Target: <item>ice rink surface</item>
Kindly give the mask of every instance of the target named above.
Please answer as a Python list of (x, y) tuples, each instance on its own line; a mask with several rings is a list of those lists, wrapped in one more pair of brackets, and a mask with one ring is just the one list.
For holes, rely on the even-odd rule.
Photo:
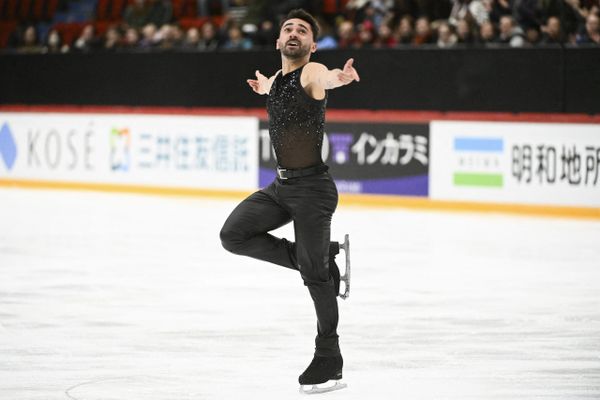
[[(312, 302), (297, 272), (230, 254), (221, 248), (217, 232), (237, 201), (138, 196), (118, 194), (0, 189), (0, 399), (155, 400), (210, 399), (299, 399), (297, 377), (311, 361), (316, 327)], [(352, 292), (348, 301), (340, 301), (340, 339), (345, 362), (344, 379), (349, 388), (319, 398), (372, 399), (600, 399), (600, 221), (516, 217), (504, 215), (340, 207), (334, 217), (333, 239), (350, 232), (353, 258)], [(279, 235), (291, 236), (290, 226), (280, 229)]]

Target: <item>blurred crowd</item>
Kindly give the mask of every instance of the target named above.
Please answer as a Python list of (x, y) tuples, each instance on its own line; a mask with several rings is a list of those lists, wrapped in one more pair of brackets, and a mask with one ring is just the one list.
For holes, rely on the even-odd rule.
[(319, 49), (416, 47), (423, 46), (445, 48), (472, 46), (501, 47), (530, 47), (542, 45), (600, 45), (600, 0), (385, 0), (311, 1), (293, 0), (285, 1), (255, 0), (220, 1), (196, 0), (194, 18), (178, 19), (173, 16), (171, 1), (155, 0), (130, 0), (123, 9), (122, 18), (107, 25), (101, 31), (93, 19), (82, 25), (79, 33), (67, 41), (59, 29), (52, 27), (42, 35), (34, 25), (25, 25), (14, 31), (8, 42), (9, 51), (29, 53), (104, 52), (131, 51), (224, 51), (272, 48), (278, 35), (278, 20), (291, 9), (301, 7), (317, 16), (321, 29), (318, 44)]

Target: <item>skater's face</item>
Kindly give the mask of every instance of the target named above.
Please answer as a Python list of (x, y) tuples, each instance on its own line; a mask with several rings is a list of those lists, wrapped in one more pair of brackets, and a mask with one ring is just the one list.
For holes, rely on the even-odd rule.
[(286, 57), (294, 59), (300, 59), (316, 51), (316, 44), (313, 39), (313, 33), (309, 24), (304, 20), (293, 18), (285, 22), (281, 28), (279, 37), (277, 40), (276, 47)]

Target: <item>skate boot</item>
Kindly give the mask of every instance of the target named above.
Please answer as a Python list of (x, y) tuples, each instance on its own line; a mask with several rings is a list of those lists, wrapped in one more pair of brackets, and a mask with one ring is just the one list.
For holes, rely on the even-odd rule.
[(307, 394), (312, 394), (323, 393), (331, 391), (339, 390), (348, 386), (340, 381), (342, 377), (343, 359), (341, 355), (330, 357), (317, 356), (315, 355), (311, 363), (303, 373), (299, 377), (300, 389), (300, 393)]
[[(349, 235), (346, 233), (344, 243), (340, 244), (337, 242), (331, 242), (329, 250), (329, 262), (330, 274), (334, 281), (336, 295), (345, 300), (349, 297), (350, 287), (350, 263), (349, 240)], [(340, 274), (339, 268), (335, 260), (335, 256), (339, 253), (342, 248), (345, 252), (346, 260), (345, 273), (341, 277)], [(344, 289), (344, 293), (340, 293), (340, 282), (343, 281), (345, 286)]]

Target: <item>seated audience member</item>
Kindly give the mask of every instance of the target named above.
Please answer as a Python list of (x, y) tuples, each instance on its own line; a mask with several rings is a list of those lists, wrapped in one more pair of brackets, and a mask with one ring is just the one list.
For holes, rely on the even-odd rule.
[(372, 29), (372, 24), (366, 22), (358, 25), (358, 30), (357, 35), (357, 39), (354, 43), (353, 48), (371, 48), (374, 40), (374, 35)]
[(525, 30), (525, 39), (527, 43), (527, 45), (532, 46), (538, 45), (540, 43), (541, 39), (541, 34), (539, 30), (534, 27), (530, 27)]
[(516, 26), (514, 19), (512, 16), (505, 15), (500, 18), (499, 30), (499, 34), (497, 40), (498, 43), (508, 45), (511, 47), (522, 47), (525, 43), (524, 36), (522, 29), (518, 26)]
[(126, 29), (125, 34), (123, 40), (123, 49), (130, 50), (134, 50), (138, 49), (138, 47), (140, 39), (139, 35), (138, 30), (132, 27), (130, 27)]
[(187, 31), (181, 47), (183, 50), (192, 51), (198, 50), (199, 45), (200, 41), (200, 33), (199, 29), (195, 27), (190, 27)]
[(381, 24), (378, 30), (377, 35), (373, 43), (373, 47), (378, 48), (389, 48), (394, 47), (397, 43), (393, 35), (392, 30), (388, 24)]
[(319, 19), (320, 32), (319, 36), (317, 40), (317, 49), (322, 50), (334, 49), (338, 47), (338, 44), (333, 32), (331, 25), (323, 19)]
[(266, 48), (268, 49), (272, 48), (275, 44), (278, 36), (278, 31), (274, 24), (271, 20), (263, 20), (260, 24), (257, 31), (254, 36), (253, 42), (256, 47)]
[(414, 37), (413, 20), (412, 16), (408, 15), (401, 16), (401, 18), (397, 28), (394, 33), (394, 37), (397, 44), (407, 45), (412, 43), (413, 37)]
[(338, 26), (337, 32), (338, 40), (338, 48), (348, 48), (353, 46), (356, 40), (355, 28), (353, 22), (348, 20), (343, 20)]
[(89, 52), (97, 49), (99, 43), (97, 38), (95, 36), (95, 29), (93, 25), (89, 24), (85, 25), (80, 35), (75, 41), (73, 45), (72, 50), (76, 52)]
[[(492, 9), (492, 0), (473, 0), (469, 3), (468, 7), (470, 15), (479, 26), (490, 19), (490, 13)], [(464, 21), (467, 18), (462, 18)]]
[(162, 51), (173, 51), (179, 49), (183, 41), (183, 32), (181, 28), (177, 25), (173, 24), (166, 24), (161, 27), (159, 31), (155, 36), (158, 40), (157, 48)]
[(412, 44), (417, 46), (425, 44), (429, 44), (433, 42), (432, 33), (428, 17), (421, 17), (417, 19), (415, 26), (415, 34), (412, 41)]
[[(469, 8), (469, 4), (470, 0), (452, 0), (452, 8), (450, 14), (448, 18), (449, 23), (455, 26), (457, 24), (458, 20), (467, 18), (470, 14)], [(439, 30), (439, 25), (438, 28)]]
[(497, 42), (496, 31), (494, 25), (491, 21), (487, 21), (482, 23), (479, 29), (479, 43), (484, 46), (492, 46)]
[(68, 53), (69, 49), (69, 46), (62, 43), (62, 39), (59, 32), (55, 29), (51, 29), (47, 36), (42, 52), (46, 54)]
[(473, 45), (476, 41), (475, 36), (472, 29), (470, 23), (465, 19), (461, 19), (457, 21), (456, 29), (456, 33), (457, 43), (464, 45)]
[(437, 44), (436, 42), (438, 48), (450, 48), (456, 45), (457, 40), (456, 36), (452, 31), (450, 26), (447, 22), (443, 22), (438, 25), (437, 31)]
[(17, 46), (17, 51), (20, 53), (42, 53), (43, 49), (38, 40), (38, 35), (36, 29), (33, 25), (30, 25), (25, 28)]
[(551, 44), (562, 44), (564, 41), (563, 36), (560, 19), (554, 16), (547, 19), (546, 25), (542, 27), (543, 36), (540, 44), (550, 45)]
[(157, 34), (157, 26), (152, 23), (147, 23), (142, 29), (142, 36), (138, 44), (138, 47), (143, 50), (150, 50), (156, 46), (158, 41)]
[(599, 19), (598, 15), (594, 13), (590, 13), (586, 19), (584, 30), (578, 35), (576, 40), (577, 44), (584, 44), (588, 45), (591, 44), (600, 45), (600, 30)]
[(222, 48), (226, 50), (249, 50), (252, 46), (252, 42), (248, 39), (244, 37), (240, 27), (235, 24), (232, 24), (227, 31), (227, 36), (224, 43)]
[(201, 37), (198, 45), (198, 49), (202, 51), (213, 51), (217, 49), (219, 44), (219, 40), (217, 34), (217, 30), (215, 26), (211, 21), (206, 21), (201, 27)]
[(103, 42), (101, 48), (102, 51), (111, 52), (115, 52), (121, 48), (121, 34), (117, 26), (113, 25), (106, 30), (104, 35)]

